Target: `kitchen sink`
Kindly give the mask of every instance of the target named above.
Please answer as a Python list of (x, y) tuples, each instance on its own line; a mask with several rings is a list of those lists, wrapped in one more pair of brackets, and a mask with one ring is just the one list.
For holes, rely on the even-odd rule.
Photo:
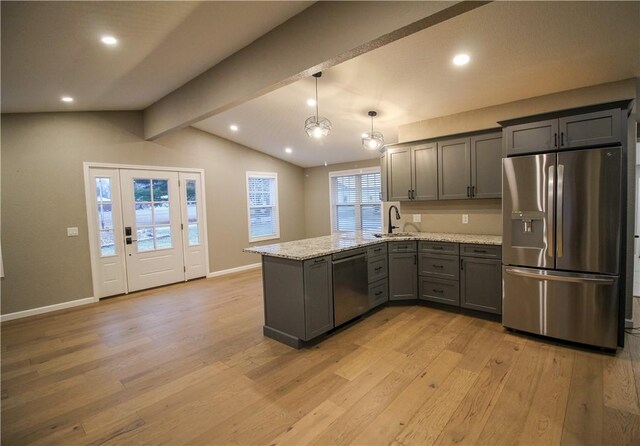
[(378, 238), (388, 238), (403, 237), (407, 237), (412, 235), (412, 233), (406, 232), (397, 232), (399, 233), (394, 233), (390, 234), (386, 233), (375, 233), (374, 236)]

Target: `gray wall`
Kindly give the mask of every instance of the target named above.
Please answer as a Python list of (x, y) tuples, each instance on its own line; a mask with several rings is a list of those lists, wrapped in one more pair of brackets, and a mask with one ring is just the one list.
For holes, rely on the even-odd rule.
[[(2, 242), (5, 276), (1, 283), (2, 314), (9, 313), (93, 296), (84, 192), (83, 161), (111, 163), (205, 168), (210, 269), (216, 271), (258, 262), (260, 256), (241, 253), (242, 248), (248, 246), (245, 170), (278, 172), (281, 234), (281, 241), (305, 238), (304, 192), (303, 169), (229, 141), (192, 128), (187, 128), (152, 142), (143, 141), (142, 112), (90, 112), (86, 113), (51, 113), (2, 115), (2, 162), (1, 166)], [(80, 237), (66, 237), (66, 227), (79, 226)]]
[(331, 234), (330, 209), (330, 198), (329, 173), (335, 171), (348, 170), (371, 167), (380, 165), (379, 159), (370, 159), (366, 161), (335, 164), (304, 169), (304, 187), (305, 195), (304, 206), (305, 217), (306, 237), (317, 237)]

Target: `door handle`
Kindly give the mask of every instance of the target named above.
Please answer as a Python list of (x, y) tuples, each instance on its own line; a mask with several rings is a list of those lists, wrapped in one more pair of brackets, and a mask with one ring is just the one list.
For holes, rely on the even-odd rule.
[(553, 201), (554, 195), (555, 173), (555, 166), (551, 165), (548, 169), (547, 200), (547, 210), (546, 214), (547, 218), (546, 229), (548, 246), (547, 247), (547, 254), (550, 258), (554, 256), (554, 235), (555, 231), (554, 224), (554, 205)]
[(563, 146), (564, 146), (564, 132), (561, 132), (561, 138), (560, 145)]
[(558, 147), (558, 137), (557, 133), (554, 133), (554, 147)]
[(408, 199), (411, 199), (411, 191), (409, 188), (407, 195), (408, 195)]
[(475, 195), (475, 186), (471, 186), (471, 197), (472, 199)]
[(130, 237), (132, 234), (132, 228), (130, 227), (125, 227), (125, 236)]
[(125, 239), (125, 243), (128, 245), (132, 244), (133, 242), (137, 242), (137, 240), (136, 239), (132, 239), (132, 237), (126, 237)]
[(467, 193), (466, 194), (469, 199), (470, 197), (470, 186), (467, 186), (466, 191)]
[(564, 165), (559, 164), (558, 167), (557, 202), (557, 209), (556, 213), (557, 225), (556, 253), (558, 258), (561, 258), (563, 255), (563, 210), (564, 202), (563, 196), (564, 174)]

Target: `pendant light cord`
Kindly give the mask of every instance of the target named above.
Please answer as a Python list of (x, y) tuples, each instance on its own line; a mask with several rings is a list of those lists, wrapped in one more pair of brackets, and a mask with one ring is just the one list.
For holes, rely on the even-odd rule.
[(316, 77), (315, 80), (315, 85), (316, 105), (316, 122), (319, 122), (319, 111), (318, 92), (318, 77)]
[(373, 122), (374, 116), (371, 116), (371, 132), (370, 137), (374, 136), (373, 135)]

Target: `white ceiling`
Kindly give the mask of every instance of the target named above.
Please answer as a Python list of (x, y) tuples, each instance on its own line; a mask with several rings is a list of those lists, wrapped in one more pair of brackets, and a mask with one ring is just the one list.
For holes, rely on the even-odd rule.
[[(313, 79), (309, 78), (287, 86), (198, 123), (194, 126), (304, 167), (375, 158), (378, 154), (365, 151), (360, 144), (360, 134), (369, 128), (368, 109), (379, 111), (376, 128), (384, 133), (387, 143), (397, 142), (397, 126), (420, 120), (585, 86), (640, 76), (640, 2), (494, 2), (326, 70), (319, 82), (320, 113), (333, 121), (333, 132), (321, 142), (308, 138), (304, 132), (304, 120), (315, 112), (305, 103), (313, 94)], [(454, 67), (450, 59), (459, 52), (467, 52), (473, 60), (465, 67)], [(235, 134), (228, 129), (232, 122), (241, 129)], [(285, 146), (294, 149), (290, 156), (284, 152)]]
[[(1, 1), (2, 81), (2, 112), (24, 112), (98, 110), (141, 110), (309, 6), (314, 2), (258, 2), (122, 1), (11, 2)], [(120, 39), (117, 47), (107, 47), (100, 42), (100, 36), (110, 34)], [(72, 105), (59, 102), (62, 94), (76, 98)]]

